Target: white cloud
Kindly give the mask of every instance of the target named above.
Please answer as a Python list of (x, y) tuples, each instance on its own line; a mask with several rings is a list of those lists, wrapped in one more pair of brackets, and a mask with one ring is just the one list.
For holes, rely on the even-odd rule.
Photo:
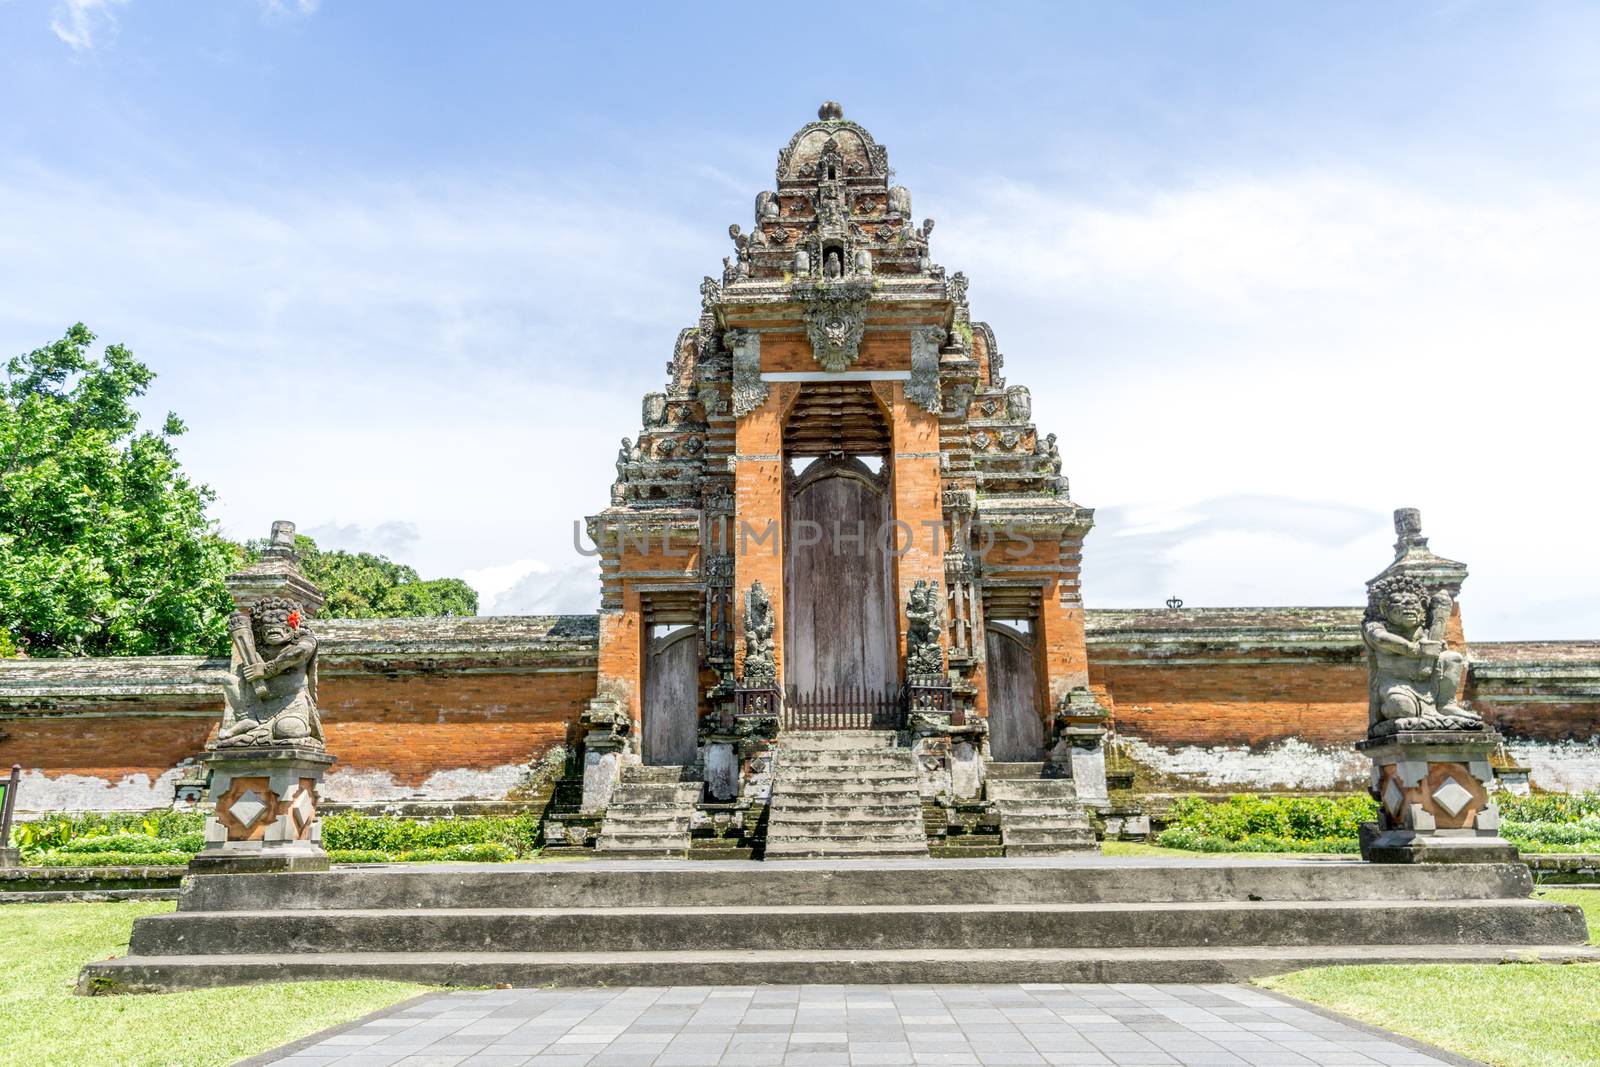
[(320, 8), (320, 0), (258, 0), (263, 16), (270, 19), (305, 17), (315, 13)]
[[(1600, 629), (1600, 609), (1525, 610), (1555, 591), (1600, 585), (1600, 564), (1585, 535), (1600, 522), (1600, 498), (1574, 490), (1573, 477), (1593, 455), (1590, 406), (1600, 379), (1600, 305), (1591, 294), (1593, 248), (1600, 243), (1600, 203), (1589, 190), (1476, 175), (1472, 191), (1414, 186), (1366, 174), (1309, 173), (1275, 176), (1215, 175), (1159, 189), (1122, 188), (1102, 196), (1015, 182), (978, 180), (940, 193), (952, 206), (936, 252), (944, 263), (971, 273), (974, 314), (995, 324), (1011, 383), (1031, 386), (1040, 425), (1059, 431), (1075, 498), (1103, 512), (1085, 550), (1085, 594), (1092, 606), (1158, 602), (1174, 591), (1192, 603), (1354, 602), (1362, 582), (1389, 559), (1387, 515), (1396, 506), (1420, 506), (1435, 549), (1472, 566), (1464, 604), (1469, 637), (1590, 636)], [(1360, 539), (1319, 543), (1247, 503), (1260, 497), (1320, 501), (1356, 516), (1380, 516)], [(1117, 524), (1142, 511), (1166, 517), (1177, 529), (1161, 541), (1122, 536)], [(1183, 520), (1199, 507), (1207, 522)], [(1218, 506), (1233, 517), (1218, 528)]]
[[(1600, 309), (1587, 290), (1600, 207), (1589, 191), (1501, 184), (1493, 196), (1412, 187), (1368, 175), (1223, 176), (1093, 198), (1073, 189), (985, 181), (917, 194), (940, 208), (935, 254), (971, 275), (974, 314), (996, 325), (1011, 383), (1030, 385), (1040, 426), (1058, 432), (1075, 499), (1100, 510), (1084, 559), (1089, 606), (1153, 605), (1176, 593), (1191, 603), (1357, 603), (1362, 582), (1389, 560), (1391, 508), (1421, 506), (1435, 550), (1469, 562), (1466, 626), (1474, 638), (1591, 636), (1600, 630), (1600, 602), (1571, 594), (1600, 584), (1600, 562), (1584, 535), (1600, 523), (1600, 500), (1574, 487), (1590, 456)], [(0, 288), (0, 322), (12, 352), (42, 344), (77, 319), (128, 345), (160, 373), (148, 410), (177, 410), (194, 429), (179, 442), (186, 467), (220, 491), (219, 513), (234, 536), (261, 537), (274, 517), (373, 535), (392, 520), (416, 525), (403, 559), (428, 577), (466, 574), (492, 612), (592, 610), (599, 582), (573, 546), (572, 521), (605, 506), (617, 438), (637, 433), (639, 394), (660, 388), (673, 337), (698, 314), (697, 280), (727, 251), (719, 230), (658, 209), (635, 189), (578, 175), (523, 174), (428, 182), (334, 181), (196, 195), (126, 179), (113, 187), (17, 169), (0, 173), (0, 260), (30, 265)]]
[(128, 0), (60, 0), (52, 12), (50, 26), (57, 37), (77, 52), (91, 51), (96, 47), (97, 39), (114, 33), (117, 25), (115, 8), (124, 4)]
[(368, 552), (387, 556), (399, 563), (408, 563), (407, 551), (422, 538), (417, 523), (399, 520), (388, 520), (367, 528), (359, 524), (339, 524), (336, 520), (298, 530), (316, 541), (320, 550), (340, 549), (353, 552)]
[(503, 564), (466, 571), (461, 577), (480, 594), (480, 615), (519, 615), (585, 613), (597, 610), (600, 590), (599, 569), (593, 562), (564, 564), (557, 566), (535, 559), (522, 559)]

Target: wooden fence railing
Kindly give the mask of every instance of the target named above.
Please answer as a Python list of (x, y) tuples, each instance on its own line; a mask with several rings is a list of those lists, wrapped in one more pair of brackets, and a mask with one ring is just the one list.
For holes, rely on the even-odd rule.
[(904, 707), (898, 687), (880, 691), (858, 686), (827, 686), (804, 695), (791, 688), (784, 702), (782, 723), (785, 730), (899, 730), (904, 723)]

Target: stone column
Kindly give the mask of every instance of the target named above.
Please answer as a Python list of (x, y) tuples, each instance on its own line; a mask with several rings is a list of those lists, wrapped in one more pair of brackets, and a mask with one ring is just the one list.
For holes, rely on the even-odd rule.
[(206, 821), (204, 850), (191, 861), (190, 870), (198, 874), (322, 870), (330, 865), (322, 845), (317, 789), (333, 758), (326, 754), (316, 695), (318, 642), (309, 622), (324, 601), (320, 591), (300, 573), (294, 546), (294, 523), (278, 521), (259, 560), (224, 581), (237, 606), (228, 623), (233, 642), (230, 672), (224, 686), (225, 710), (221, 726), (201, 762), (209, 770), (213, 811)]
[(631, 717), (620, 701), (612, 697), (598, 696), (592, 699), (580, 718), (580, 725), (586, 728), (583, 744), (584, 757), (583, 788), (580, 810), (585, 814), (603, 813), (609, 805), (621, 776)]
[(0, 797), (0, 868), (13, 868), (20, 865), (20, 850), (10, 846), (10, 836), (16, 802), (16, 795), (20, 780), (21, 764), (14, 764), (4, 785), (3, 797)]
[(1104, 804), (1109, 800), (1105, 764), (1104, 739), (1106, 732), (1107, 711), (1087, 688), (1079, 687), (1070, 690), (1058, 704), (1053, 721), (1055, 739), (1049, 754), (1050, 762), (1066, 767), (1075, 784), (1077, 797), (1085, 803)]
[(1396, 559), (1368, 584), (1368, 602), (1362, 625), (1369, 675), (1369, 731), (1357, 748), (1372, 759), (1371, 791), (1380, 806), (1380, 821), (1362, 827), (1362, 856), (1373, 863), (1514, 862), (1518, 851), (1500, 836), (1490, 756), (1501, 740), (1461, 698), (1467, 668), (1456, 598), (1468, 571), (1465, 565), (1430, 552), (1417, 509), (1403, 508), (1395, 511)]
[(1499, 835), (1499, 812), (1493, 796), (1493, 772), (1488, 759), (1500, 740), (1497, 733), (1485, 730), (1424, 730), (1398, 732), (1388, 736), (1364, 740), (1356, 746), (1373, 760), (1371, 787), (1381, 810), (1377, 825), (1368, 824), (1362, 840), (1362, 858), (1377, 863), (1461, 862), (1516, 862), (1518, 850)]

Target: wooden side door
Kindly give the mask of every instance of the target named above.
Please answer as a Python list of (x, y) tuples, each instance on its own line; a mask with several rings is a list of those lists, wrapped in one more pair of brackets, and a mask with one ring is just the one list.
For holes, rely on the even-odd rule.
[(1044, 732), (1040, 709), (1035, 635), (1002, 622), (990, 621), (986, 624), (986, 663), (989, 739), (992, 760), (1003, 762), (1029, 762), (1042, 760), (1044, 752)]
[(644, 763), (654, 765), (681, 765), (692, 763), (696, 756), (699, 695), (699, 629), (692, 625), (684, 625), (650, 638), (646, 654), (644, 694), (642, 704), (642, 758)]

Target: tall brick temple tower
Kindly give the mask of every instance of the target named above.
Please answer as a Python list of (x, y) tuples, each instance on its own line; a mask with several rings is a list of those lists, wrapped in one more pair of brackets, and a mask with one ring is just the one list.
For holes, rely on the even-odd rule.
[[(746, 605), (758, 584), (771, 606), (771, 654), (781, 700), (772, 729), (883, 724), (876, 711), (905, 695), (910, 653), (942, 667), (950, 716), (991, 760), (1040, 760), (1051, 740), (1050, 720), (1087, 681), (1083, 610), (1079, 592), (1081, 545), (1094, 513), (1070, 500), (1054, 436), (1035, 429), (1027, 387), (1007, 384), (993, 330), (969, 314), (967, 278), (933, 261), (930, 220), (914, 222), (911, 193), (891, 181), (886, 149), (831, 101), (779, 151), (774, 189), (757, 193), (753, 228), (729, 227), (734, 246), (719, 277), (703, 279), (699, 322), (677, 336), (663, 391), (644, 396), (642, 430), (620, 449), (610, 506), (587, 521), (602, 561), (598, 694), (588, 713), (590, 760), (705, 766), (707, 740), (736, 736), (737, 693), (747, 670)], [(917, 633), (911, 603), (935, 589), (937, 650), (907, 648)]]

